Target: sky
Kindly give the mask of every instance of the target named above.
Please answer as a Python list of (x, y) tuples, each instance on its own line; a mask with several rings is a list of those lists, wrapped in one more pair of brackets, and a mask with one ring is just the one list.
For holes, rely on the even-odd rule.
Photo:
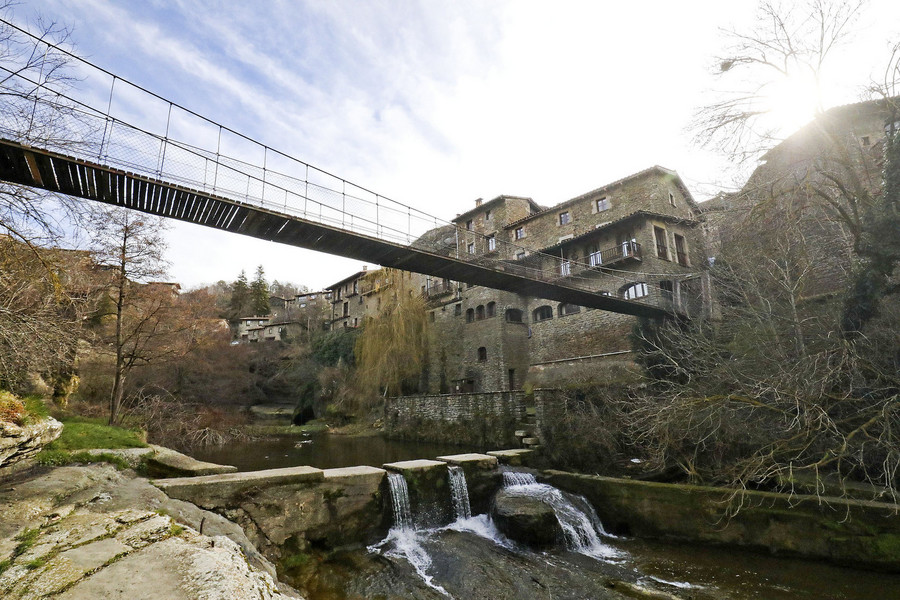
[[(678, 171), (699, 201), (735, 185), (732, 168), (721, 156), (697, 146), (688, 128), (696, 108), (711, 98), (718, 84), (710, 71), (725, 42), (721, 29), (746, 27), (756, 13), (755, 1), (635, 2), (490, 0), (348, 0), (240, 2), (236, 0), (27, 0), (12, 8), (15, 21), (29, 24), (39, 15), (69, 28), (76, 53), (118, 75), (262, 143), (395, 200), (448, 220), (474, 207), (474, 200), (506, 194), (530, 197), (543, 206), (556, 204), (656, 164)], [(188, 288), (221, 280), (231, 281), (263, 264), (267, 277), (320, 289), (359, 270), (364, 263), (186, 224), (174, 222), (168, 231), (170, 278)], [(888, 41), (900, 39), (900, 1), (871, 0), (854, 28), (857, 33), (836, 60), (824, 101), (829, 105), (853, 102), (888, 59)], [(791, 127), (802, 125), (803, 114), (792, 116)]]

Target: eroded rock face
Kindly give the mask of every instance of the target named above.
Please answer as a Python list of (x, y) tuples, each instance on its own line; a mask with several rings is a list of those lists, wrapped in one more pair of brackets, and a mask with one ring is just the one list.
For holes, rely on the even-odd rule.
[(141, 598), (151, 600), (225, 599), (284, 600), (301, 597), (294, 590), (276, 581), (272, 565), (259, 555), (236, 525), (187, 503), (170, 499), (143, 479), (107, 466), (65, 467), (9, 480), (0, 491), (0, 561), (5, 564), (0, 576), (0, 597), (14, 599), (38, 598), (48, 595), (69, 600)]
[(47, 444), (56, 439), (61, 434), (63, 426), (60, 422), (52, 418), (48, 418), (42, 421), (24, 426), (20, 426), (0, 420), (0, 468), (6, 467), (34, 456)]
[(514, 494), (506, 490), (501, 490), (496, 493), (491, 511), (491, 516), (498, 529), (510, 539), (529, 546), (538, 548), (552, 546), (562, 537), (562, 531), (553, 509), (550, 505), (536, 497)]

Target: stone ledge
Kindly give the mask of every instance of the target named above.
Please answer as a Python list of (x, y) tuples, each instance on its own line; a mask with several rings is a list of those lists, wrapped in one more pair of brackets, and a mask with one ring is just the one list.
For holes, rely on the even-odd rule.
[(383, 466), (384, 470), (400, 473), (420, 471), (425, 471), (439, 467), (445, 468), (447, 463), (435, 460), (420, 459), (414, 460), (403, 461), (385, 464)]
[(171, 497), (188, 501), (203, 507), (218, 506), (226, 506), (236, 494), (252, 488), (264, 488), (294, 484), (313, 483), (324, 481), (324, 474), (322, 470), (306, 466), (288, 468), (181, 478), (159, 479), (151, 483)]
[(535, 451), (530, 449), (521, 448), (517, 449), (511, 449), (486, 452), (488, 455), (496, 458), (500, 464), (511, 466), (521, 466), (527, 464), (531, 458), (535, 456)]
[(212, 475), (237, 472), (237, 468), (231, 465), (221, 465), (197, 460), (191, 457), (162, 446), (151, 445), (150, 448), (156, 453), (148, 457), (147, 462), (148, 469), (151, 475), (166, 477), (191, 477)]
[(453, 465), (481, 469), (492, 469), (497, 467), (498, 463), (497, 457), (485, 454), (473, 453), (466, 453), (457, 455), (441, 456), (437, 457), (437, 460)]

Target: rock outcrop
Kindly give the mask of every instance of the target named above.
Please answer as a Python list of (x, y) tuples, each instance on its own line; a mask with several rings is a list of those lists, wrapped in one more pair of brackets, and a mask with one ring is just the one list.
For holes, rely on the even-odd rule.
[(0, 420), (0, 468), (4, 468), (32, 457), (40, 451), (44, 446), (57, 438), (61, 434), (63, 426), (60, 422), (52, 418), (47, 419), (23, 426)]
[(562, 538), (562, 532), (556, 515), (552, 507), (537, 497), (513, 494), (505, 490), (501, 490), (496, 493), (491, 511), (491, 516), (498, 529), (510, 539), (528, 546), (541, 548), (551, 546)]
[(68, 600), (144, 598), (149, 600), (228, 599), (284, 600), (301, 597), (296, 591), (276, 581), (274, 568), (256, 550), (237, 525), (185, 502), (172, 499), (130, 472), (119, 472), (106, 464), (81, 467), (65, 467), (6, 481), (0, 493), (0, 597), (14, 599), (38, 598), (48, 595)]

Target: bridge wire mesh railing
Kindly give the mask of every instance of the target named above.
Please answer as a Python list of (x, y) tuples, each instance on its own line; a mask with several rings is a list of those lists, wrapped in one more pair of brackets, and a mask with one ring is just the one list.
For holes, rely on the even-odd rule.
[(8, 52), (0, 57), (0, 135), (10, 140), (63, 154), (274, 212), (289, 218), (298, 218), (381, 240), (563, 287), (610, 295), (671, 310), (679, 303), (678, 295), (667, 288), (667, 283), (697, 277), (680, 273), (643, 273), (590, 264), (473, 231), (381, 195), (270, 147), (128, 81), (10, 23), (0, 20), (4, 24), (33, 39), (38, 53), (43, 49), (44, 58), (59, 52), (67, 62), (68, 73), (58, 64), (48, 73), (32, 51), (24, 62)]

